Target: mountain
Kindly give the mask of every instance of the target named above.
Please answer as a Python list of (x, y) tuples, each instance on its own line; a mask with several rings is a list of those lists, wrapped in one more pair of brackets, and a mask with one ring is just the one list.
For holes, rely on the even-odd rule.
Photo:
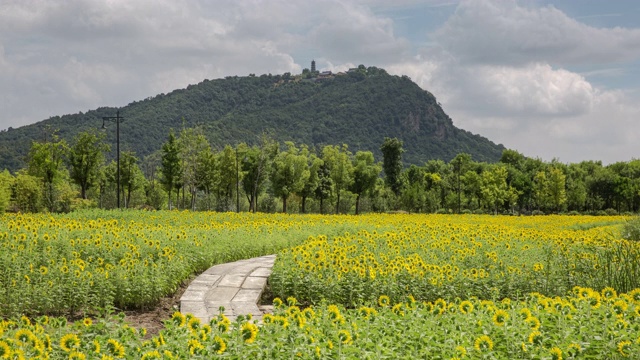
[[(121, 151), (132, 150), (141, 158), (160, 149), (172, 127), (178, 132), (183, 127), (201, 126), (215, 148), (240, 142), (255, 143), (264, 131), (280, 142), (289, 140), (309, 145), (348, 144), (351, 151), (372, 150), (378, 160), (383, 160), (379, 148), (385, 137), (397, 137), (404, 142), (404, 163), (420, 165), (430, 159), (449, 160), (462, 151), (471, 154), (474, 160), (492, 162), (498, 161), (504, 148), (483, 137), (455, 127), (431, 93), (422, 89), (405, 76), (393, 76), (376, 67), (361, 66), (346, 73), (335, 74), (306, 72), (301, 75), (284, 74), (240, 77), (236, 76), (204, 81), (186, 88), (131, 103), (119, 109), (124, 119), (120, 125), (120, 137)], [(69, 142), (80, 132), (102, 127), (102, 117), (115, 116), (118, 109), (103, 107), (88, 112), (54, 117), (31, 125), (0, 132), (0, 169), (7, 168), (13, 171), (25, 166), (24, 159), (33, 140), (42, 140), (53, 131)], [(115, 146), (115, 124), (108, 123), (107, 140)]]

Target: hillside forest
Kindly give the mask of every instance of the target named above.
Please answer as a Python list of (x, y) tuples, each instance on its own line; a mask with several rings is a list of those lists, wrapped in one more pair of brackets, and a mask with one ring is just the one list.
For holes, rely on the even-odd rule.
[[(135, 152), (141, 159), (159, 150), (171, 129), (198, 127), (214, 146), (244, 142), (249, 145), (259, 144), (261, 134), (265, 133), (278, 142), (290, 141), (319, 148), (333, 144), (348, 144), (351, 151), (371, 151), (376, 158), (381, 158), (380, 144), (385, 137), (402, 139), (406, 151), (404, 161), (409, 164), (421, 165), (428, 160), (441, 159), (448, 161), (461, 152), (471, 154), (476, 161), (496, 162), (505, 148), (481, 136), (455, 127), (451, 119), (444, 111), (433, 94), (423, 89), (406, 76), (389, 75), (383, 68), (360, 66), (345, 73), (324, 75), (317, 72), (304, 71), (300, 74), (232, 76), (220, 79), (207, 80), (166, 94), (157, 94), (119, 108), (104, 107), (75, 114), (56, 116), (39, 122), (14, 129), (0, 130), (0, 169), (7, 169), (12, 172), (27, 166), (25, 161), (32, 141), (46, 141), (53, 132), (70, 144), (78, 134), (99, 128), (105, 117), (114, 117), (117, 110), (124, 118), (120, 123), (120, 143), (123, 150)], [(116, 143), (115, 124), (109, 122), (105, 140), (114, 148)]]
[(67, 212), (83, 208), (123, 208), (271, 212), (306, 213), (347, 213), (404, 211), (412, 213), (498, 213), (517, 214), (574, 213), (603, 214), (638, 212), (640, 205), (640, 159), (606, 165), (596, 160), (565, 164), (555, 160), (548, 162), (527, 157), (514, 150), (504, 150), (498, 162), (492, 163), (474, 160), (468, 153), (458, 153), (451, 161), (429, 160), (420, 165), (405, 166), (403, 142), (395, 138), (385, 138), (378, 148), (383, 158), (375, 158), (372, 151), (351, 151), (347, 144), (317, 147), (291, 142), (279, 142), (264, 133), (256, 144), (227, 145), (214, 149), (200, 127), (184, 127), (178, 132), (171, 130), (166, 136), (161, 148), (142, 158), (131, 151), (121, 151), (118, 161), (106, 161), (106, 154), (114, 151), (107, 143), (103, 132), (93, 131), (81, 132), (70, 142), (53, 135), (46, 141), (32, 141), (25, 167), (13, 172), (6, 169), (0, 173), (0, 212)]

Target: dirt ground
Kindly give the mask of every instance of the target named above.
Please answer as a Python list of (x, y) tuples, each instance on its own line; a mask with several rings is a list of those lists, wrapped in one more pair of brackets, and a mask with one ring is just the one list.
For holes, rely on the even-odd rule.
[(155, 308), (148, 310), (125, 311), (125, 321), (131, 326), (137, 329), (146, 328), (147, 332), (146, 337), (151, 337), (156, 335), (164, 328), (163, 321), (169, 319), (175, 311), (179, 311), (180, 307), (180, 299), (182, 295), (188, 287), (188, 282), (183, 282), (183, 283), (176, 293), (170, 296), (163, 298)]

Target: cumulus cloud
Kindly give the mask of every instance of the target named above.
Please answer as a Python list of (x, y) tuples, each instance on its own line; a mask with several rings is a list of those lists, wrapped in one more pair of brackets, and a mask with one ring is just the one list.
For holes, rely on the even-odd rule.
[(459, 57), (460, 61), (467, 63), (519, 65), (531, 62), (547, 62), (555, 64), (584, 64), (626, 61), (640, 57), (640, 29), (610, 28), (595, 28), (579, 22), (552, 6), (538, 7), (527, 7), (519, 5), (515, 0), (467, 0), (460, 3), (455, 13), (434, 35), (434, 39), (442, 46)]

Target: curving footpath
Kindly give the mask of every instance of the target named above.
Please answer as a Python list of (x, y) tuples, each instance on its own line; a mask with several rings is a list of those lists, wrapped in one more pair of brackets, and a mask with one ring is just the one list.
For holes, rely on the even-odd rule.
[(224, 314), (233, 322), (238, 315), (245, 315), (252, 314), (254, 319), (261, 320), (263, 314), (272, 311), (272, 306), (261, 306), (257, 304), (265, 287), (275, 261), (276, 255), (270, 255), (223, 264), (213, 266), (201, 274), (190, 283), (180, 300), (180, 312), (185, 313), (190, 313), (204, 322), (209, 322), (211, 318), (219, 314), (219, 307), (224, 307)]

